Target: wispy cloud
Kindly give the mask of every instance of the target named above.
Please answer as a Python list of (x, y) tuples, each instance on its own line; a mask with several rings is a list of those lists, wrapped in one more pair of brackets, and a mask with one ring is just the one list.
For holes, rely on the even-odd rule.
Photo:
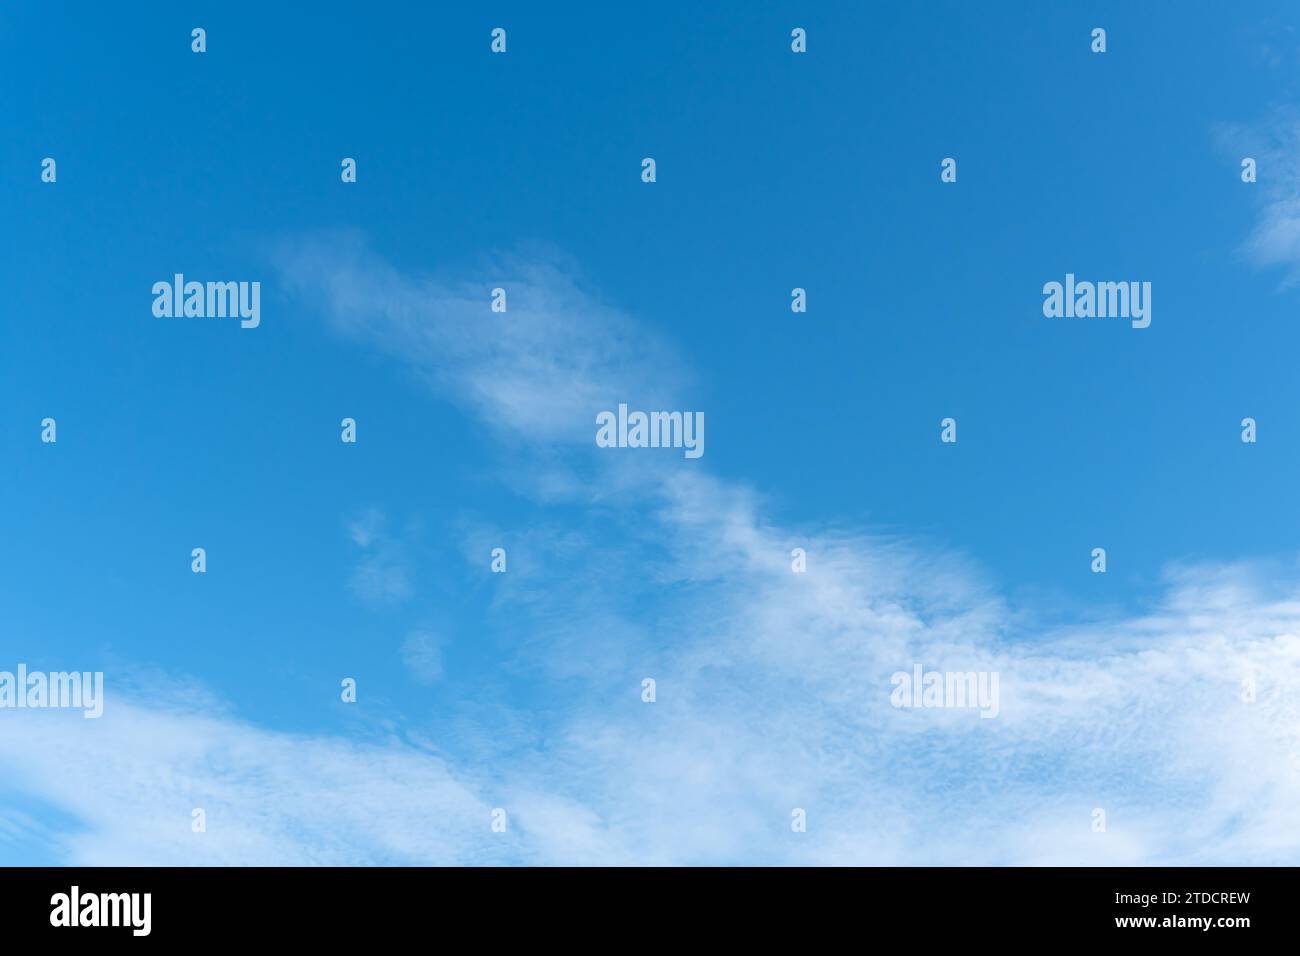
[(443, 668), (441, 642), (437, 635), (427, 629), (409, 633), (401, 645), (401, 654), (403, 662), (415, 680), (424, 684), (432, 684), (443, 676)]
[[(649, 403), (680, 388), (682, 369), (659, 337), (643, 338), (641, 328), (621, 312), (584, 291), (574, 269), (554, 252), (531, 258), (511, 255), (480, 269), (477, 281), (402, 274), (370, 251), (360, 235), (343, 233), (295, 239), (278, 247), (273, 256), (289, 289), (320, 308), (338, 332), (395, 356), (450, 400), (517, 437), (543, 443), (560, 437), (585, 441), (594, 428), (594, 412), (631, 397)], [(506, 288), (508, 312), (495, 314), (490, 308), (492, 288)]]
[[(621, 589), (630, 606), (653, 595), (660, 630), (675, 635), (638, 671), (621, 674), (630, 690), (646, 675), (658, 680), (658, 702), (613, 710), (605, 694), (593, 708), (574, 707), (564, 746), (530, 769), (538, 780), (598, 814), (617, 846), (646, 858), (695, 860), (787, 858), (953, 861), (954, 845), (975, 861), (1055, 860), (1189, 861), (1243, 854), (1294, 860), (1300, 847), (1299, 725), (1288, 718), (1299, 679), (1300, 593), (1277, 587), (1259, 567), (1191, 567), (1173, 572), (1165, 602), (1151, 615), (1044, 631), (1003, 600), (969, 563), (905, 541), (869, 537), (854, 529), (813, 531), (773, 527), (761, 517), (761, 499), (748, 489), (679, 463), (634, 468), (617, 461), (591, 480), (638, 503), (650, 587)], [(663, 383), (683, 381), (652, 329), (621, 316), (613, 340), (600, 335), (606, 314), (553, 264), (525, 269), (531, 298), (564, 305), (524, 316), (533, 337), (561, 344), (601, 341), (598, 350), (578, 350), (581, 373), (569, 398), (552, 399), (565, 377), (516, 380), (512, 393), (547, 411), (551, 436), (590, 435), (591, 413), (620, 388), (638, 388), (636, 358), (655, 354)], [(348, 275), (352, 286), (397, 290), (381, 317), (348, 298), (346, 312), (371, 316), (366, 327), (381, 339), (455, 321), (462, 300), (405, 279), (357, 250), (340, 262), (334, 249), (308, 274)], [(955, 711), (903, 712), (888, 706), (889, 675), (915, 662), (937, 669), (998, 671), (1003, 677), (1002, 716), (993, 722)], [(480, 349), (471, 374), (485, 383), (511, 377), (516, 348)], [(823, 827), (798, 842), (780, 823), (792, 807), (816, 804)], [(466, 409), (529, 433), (532, 421), (502, 415), (495, 400), (471, 389)], [(794, 575), (788, 562), (794, 545), (808, 550), (809, 572)], [(591, 768), (586, 775), (551, 780), (550, 763)], [(1024, 839), (1025, 822), (1035, 830), (1074, 837), (1046, 843)], [(1106, 834), (1091, 833), (1091, 810), (1109, 808)], [(1258, 698), (1243, 701), (1242, 681), (1257, 680)], [(573, 656), (572, 638), (553, 645)], [(654, 821), (677, 828), (670, 840)]]
[[(357, 741), (270, 732), (204, 709), (142, 705), (121, 693), (91, 733), (72, 729), (66, 712), (15, 712), (0, 745), (0, 757), (13, 784), (34, 793), (78, 820), (57, 838), (66, 862), (81, 865), (292, 865), (437, 862), (450, 863), (489, 862), (505, 858), (508, 843), (488, 840), (491, 803), (479, 796), (472, 782), (456, 779), (438, 757), (397, 739)], [(192, 832), (192, 810), (205, 811), (207, 832)]]
[(1262, 267), (1286, 267), (1284, 285), (1291, 286), (1300, 280), (1300, 112), (1288, 107), (1274, 110), (1266, 121), (1253, 124), (1226, 124), (1218, 128), (1217, 135), (1221, 148), (1235, 159), (1250, 157), (1256, 159), (1258, 180), (1252, 187), (1258, 193), (1259, 219), (1242, 249), (1250, 260)]
[(350, 589), (359, 599), (374, 605), (387, 606), (398, 604), (410, 597), (412, 590), (401, 544), (388, 533), (386, 516), (379, 510), (371, 507), (348, 523), (348, 535), (361, 554), (347, 583)]
[[(21, 772), (23, 786), (84, 820), (86, 832), (66, 837), (70, 860), (155, 861), (774, 863), (1271, 863), (1300, 861), (1300, 592), (1293, 568), (1201, 565), (1171, 569), (1162, 598), (1144, 613), (1042, 627), (1029, 609), (1012, 607), (969, 560), (859, 528), (783, 527), (767, 519), (761, 494), (678, 459), (631, 465), (608, 456), (583, 479), (607, 543), (581, 528), (533, 536), (497, 608), (531, 637), (539, 678), (559, 685), (544, 742), (528, 747), (459, 748), (455, 761), (416, 743), (417, 735), (365, 742), (277, 734), (222, 717), (111, 699), (98, 738), (42, 714), (26, 714), (23, 734), (0, 737), (0, 762)], [(542, 458), (551, 441), (591, 441), (594, 410), (644, 379), (646, 390), (689, 379), (671, 365), (646, 365), (656, 334), (586, 297), (558, 264), (515, 265), (522, 287), (506, 317), (487, 312), (488, 274), (465, 286), (403, 276), (352, 241), (311, 240), (281, 260), (290, 286), (324, 290), (317, 304), (337, 328), (408, 362), (441, 394)], [(890, 706), (890, 675), (916, 663), (934, 670), (997, 671), (1002, 679), (1000, 716), (986, 721), (970, 710), (901, 710)], [(429, 632), (403, 645), (407, 666), (432, 675), (438, 641)], [(206, 803), (218, 811), (203, 844), (190, 839), (187, 809)], [(627, 561), (565, 560), (567, 536)], [(355, 546), (370, 551), (383, 539), (382, 526), (360, 522), (350, 532)], [(485, 820), (492, 805), (511, 812), (510, 835), (494, 842)], [(793, 547), (807, 550), (807, 573), (791, 571)], [(807, 811), (807, 833), (790, 830), (792, 809)], [(642, 678), (656, 680), (655, 703), (640, 700)], [(60, 768), (85, 765), (92, 781), (70, 779)], [(470, 542), (485, 573), (487, 537)], [(1093, 810), (1106, 811), (1106, 832), (1092, 832)], [(553, 566), (536, 559), (548, 547), (557, 555)], [(502, 713), (509, 726), (530, 714)]]
[[(837, 536), (806, 536), (811, 570), (799, 577), (767, 559), (787, 532), (750, 525), (744, 565), (664, 604), (664, 631), (686, 635), (656, 657), (578, 685), (556, 734), (542, 747), (445, 757), (409, 735), (356, 740), (275, 733), (212, 712), (144, 703), (145, 697), (118, 693), (92, 732), (58, 711), (15, 713), (22, 727), (0, 740), (7, 780), (72, 815), (80, 825), (59, 838), (73, 862), (538, 862), (699, 863), (722, 862), (913, 863), (1283, 863), (1300, 859), (1300, 589), (1247, 567), (1182, 569), (1151, 614), (1052, 631), (1013, 632), (997, 598), (955, 570), (935, 575), (918, 594), (880, 570), (922, 558), (899, 546)], [(933, 668), (991, 668), (1003, 674), (1001, 714), (988, 722), (965, 710), (902, 711), (889, 706), (889, 674), (914, 660)], [(487, 827), (492, 806), (508, 808), (512, 829), (503, 837)], [(208, 833), (188, 832), (190, 807), (207, 809)], [(790, 832), (790, 811), (798, 806), (808, 813), (808, 833)], [(657, 702), (640, 702), (640, 678), (657, 679)], [(1090, 831), (1094, 807), (1107, 812), (1107, 832)], [(1242, 697), (1246, 679), (1254, 681), (1255, 700)]]

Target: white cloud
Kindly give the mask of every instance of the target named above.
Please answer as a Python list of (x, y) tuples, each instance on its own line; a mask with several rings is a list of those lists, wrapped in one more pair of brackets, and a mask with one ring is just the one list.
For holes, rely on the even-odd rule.
[[(119, 690), (101, 719), (87, 722), (77, 712), (11, 711), (3, 714), (7, 730), (0, 738), (0, 759), (13, 786), (33, 793), (76, 817), (79, 826), (58, 836), (65, 862), (78, 865), (339, 865), (369, 863), (472, 863), (501, 859), (505, 846), (488, 832), (490, 805), (478, 796), (473, 784), (454, 778), (442, 760), (396, 739), (361, 742), (269, 732), (228, 717), (185, 708), (142, 705)], [(191, 832), (191, 810), (206, 810), (207, 832)]]
[(1285, 285), (1289, 286), (1300, 280), (1300, 115), (1292, 108), (1276, 109), (1266, 122), (1252, 125), (1224, 124), (1217, 129), (1217, 138), (1224, 153), (1238, 161), (1250, 156), (1257, 161), (1257, 182), (1247, 187), (1260, 206), (1259, 218), (1243, 250), (1250, 260), (1262, 267), (1286, 267)]
[[(454, 764), (406, 738), (359, 742), (273, 733), (222, 717), (112, 696), (101, 723), (27, 712), (20, 733), (0, 735), (0, 761), (30, 792), (77, 815), (85, 830), (62, 837), (76, 862), (301, 862), (780, 863), (1297, 863), (1300, 853), (1300, 593), (1290, 569), (1202, 565), (1172, 569), (1163, 598), (1149, 613), (1047, 628), (1007, 603), (971, 563), (910, 542), (844, 529), (781, 528), (765, 520), (760, 496), (681, 460), (634, 471), (615, 458), (585, 489), (604, 525), (630, 507), (626, 564), (572, 561), (550, 570), (523, 549), (499, 600), (570, 692), (543, 744), (512, 748), (493, 740), (490, 760), (463, 746)], [(518, 267), (528, 293), (512, 297), (508, 318), (487, 312), (488, 278), (465, 288), (404, 277), (354, 246), (304, 243), (285, 266), (302, 287), (325, 286), (325, 308), (341, 328), (413, 363), (435, 387), (515, 441), (590, 440), (589, 411), (617, 389), (655, 335), (621, 317), (612, 339), (600, 329), (612, 313), (586, 299), (554, 266)], [(970, 711), (891, 708), (889, 675), (916, 663), (935, 670), (989, 670), (1001, 674), (1000, 714), (989, 721)], [(403, 652), (429, 676), (438, 642), (427, 633)], [(510, 810), (511, 833), (494, 843), (484, 821), (493, 805)], [(191, 805), (209, 807), (209, 833), (195, 840), (187, 830)], [(375, 549), (383, 530), (363, 521), (350, 532), (357, 547)], [(498, 344), (480, 330), (494, 321), (519, 323)], [(808, 550), (808, 573), (791, 573), (789, 552), (796, 545)], [(657, 679), (657, 702), (640, 702), (640, 679)], [(808, 833), (792, 833), (792, 808), (808, 811)], [(1106, 811), (1107, 832), (1091, 832), (1093, 808)], [(654, 606), (653, 626), (641, 627), (637, 607)], [(1256, 681), (1255, 702), (1241, 699), (1245, 679)], [(470, 545), (481, 563), (488, 537)], [(503, 727), (527, 715), (503, 713)]]
[[(10, 782), (76, 816), (83, 828), (62, 836), (69, 861), (85, 863), (290, 862), (801, 863), (1285, 863), (1300, 858), (1300, 606), (1294, 586), (1270, 593), (1264, 578), (1247, 568), (1183, 570), (1155, 614), (1066, 635), (1005, 633), (997, 601), (957, 575), (933, 581), (934, 594), (913, 594), (867, 573), (881, 558), (866, 541), (809, 537), (810, 572), (799, 577), (780, 567), (755, 571), (783, 532), (752, 528), (753, 561), (682, 601), (667, 600), (666, 626), (695, 628), (647, 672), (659, 682), (657, 703), (639, 701), (640, 669), (625, 670), (623, 692), (573, 706), (557, 739), (541, 748), (449, 762), (406, 738), (355, 741), (269, 732), (218, 714), (147, 705), (117, 692), (100, 722), (50, 711), (3, 714), (22, 726), (0, 738), (0, 761)], [(889, 673), (916, 660), (935, 668), (996, 668), (1003, 678), (1001, 715), (987, 722), (968, 711), (900, 711), (888, 706)], [(511, 834), (494, 844), (486, 824), (492, 805), (511, 811)], [(190, 807), (208, 809), (209, 833), (188, 833)], [(793, 807), (808, 810), (808, 833), (789, 832)], [(1091, 833), (1093, 807), (1107, 811), (1107, 833)], [(1241, 700), (1243, 674), (1258, 682), (1255, 703)]]
[[(1182, 568), (1172, 572), (1165, 601), (1154, 614), (1041, 632), (1005, 602), (969, 563), (909, 543), (846, 531), (805, 532), (769, 526), (754, 492), (688, 465), (606, 460), (588, 491), (596, 500), (639, 502), (640, 534), (654, 545), (634, 555), (655, 578), (641, 595), (602, 561), (587, 575), (566, 564), (558, 594), (554, 579), (508, 593), (515, 606), (543, 619), (612, 578), (656, 604), (658, 627), (677, 635), (644, 673), (633, 670), (648, 644), (617, 606), (586, 606), (545, 644), (561, 660), (594, 657), (592, 631), (621, 633), (634, 652), (606, 667), (569, 671), (603, 687), (622, 677), (634, 706), (620, 709), (603, 693), (590, 708), (575, 707), (564, 744), (526, 769), (536, 792), (557, 793), (602, 821), (610, 854), (663, 861), (803, 858), (863, 862), (953, 862), (955, 846), (973, 862), (1044, 860), (1294, 860), (1300, 853), (1295, 719), (1300, 592), (1276, 591), (1266, 570), (1250, 566)], [(554, 265), (524, 268), (531, 298), (558, 306), (518, 317), (554, 346), (543, 363), (558, 377), (516, 378), (517, 342), (478, 351), (467, 373), (482, 383), (512, 379), (529, 406), (546, 409), (549, 437), (589, 436), (595, 394), (641, 387), (636, 358), (665, 354), (652, 330), (619, 316), (617, 337), (601, 336), (607, 314)], [(333, 314), (369, 315), (364, 327), (383, 342), (456, 321), (462, 303), (431, 283), (412, 283), (353, 248), (350, 259), (332, 250), (307, 275), (343, 275), (388, 305), (378, 316), (349, 297), (332, 305)], [(972, 712), (896, 710), (888, 705), (889, 675), (918, 662), (931, 669), (999, 671), (1002, 679), (1001, 717), (982, 721)], [(469, 411), (530, 436), (533, 420), (506, 415), (482, 389), (460, 396)], [(787, 814), (804, 805), (815, 824), (793, 843)], [(660, 700), (645, 706), (634, 696), (641, 676), (656, 676)], [(790, 572), (790, 548), (808, 549), (808, 574)], [(1260, 674), (1260, 699), (1242, 702), (1241, 680)], [(1108, 831), (1091, 833), (1091, 810), (1107, 808)], [(668, 384), (687, 378), (662, 362), (655, 369)], [(581, 367), (574, 391), (556, 400)]]
[(387, 533), (385, 515), (377, 509), (369, 508), (348, 524), (349, 538), (362, 552), (348, 580), (349, 589), (360, 599), (373, 605), (388, 606), (399, 604), (411, 596), (412, 590), (401, 543)]
[(443, 676), (443, 667), (440, 640), (432, 631), (422, 630), (410, 633), (405, 639), (401, 648), (402, 659), (408, 670), (416, 681), (423, 684), (432, 684)]
[[(645, 338), (634, 321), (583, 291), (571, 268), (554, 254), (532, 259), (511, 257), (481, 269), (479, 281), (401, 274), (368, 250), (359, 235), (344, 233), (300, 239), (280, 246), (274, 257), (288, 287), (323, 310), (337, 331), (396, 357), (450, 399), (517, 438), (533, 442), (592, 439), (595, 413), (625, 400), (650, 403), (680, 387), (682, 373), (671, 352), (657, 337)], [(492, 313), (490, 289), (499, 286), (508, 290), (508, 313)]]

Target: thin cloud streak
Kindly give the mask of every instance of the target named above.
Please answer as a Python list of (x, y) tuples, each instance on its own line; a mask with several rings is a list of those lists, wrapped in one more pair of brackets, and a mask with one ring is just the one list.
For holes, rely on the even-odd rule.
[[(588, 481), (595, 497), (615, 483), (621, 491), (601, 506), (623, 510), (637, 533), (621, 543), (641, 565), (610, 569), (579, 561), (535, 572), (503, 592), (499, 611), (543, 635), (532, 654), (552, 657), (571, 691), (545, 744), (452, 761), (398, 738), (380, 743), (294, 736), (128, 699), (110, 700), (100, 739), (27, 713), (23, 733), (0, 740), (0, 762), (20, 770), (32, 793), (73, 813), (86, 824), (82, 834), (66, 836), (69, 859), (90, 860), (518, 863), (1294, 863), (1300, 861), (1300, 589), (1294, 575), (1247, 564), (1171, 569), (1164, 597), (1146, 614), (1064, 627), (1034, 627), (971, 563), (900, 538), (879, 538), (854, 529), (780, 527), (765, 518), (762, 497), (736, 482), (713, 478), (703, 461), (603, 458)], [(433, 388), (514, 442), (592, 441), (593, 415), (623, 383), (684, 381), (682, 372), (639, 364), (654, 330), (617, 317), (620, 331), (611, 338), (600, 327), (611, 314), (553, 265), (520, 266), (527, 294), (512, 297), (512, 313), (493, 317), (480, 294), (429, 279), (408, 279), (358, 245), (306, 240), (283, 263), (287, 285), (304, 290), (325, 288), (315, 303), (343, 334), (408, 361)], [(890, 705), (890, 675), (919, 663), (929, 670), (992, 671), (1001, 674), (1001, 701), (997, 719), (982, 720), (974, 710), (900, 710)], [(198, 843), (188, 833), (188, 807), (206, 801), (234, 826), (211, 827)], [(622, 640), (626, 656), (575, 669), (566, 662), (597, 656), (611, 632)], [(506, 836), (488, 831), (487, 814), (494, 805), (509, 809), (512, 828)], [(85, 764), (93, 787), (60, 777), (58, 769)], [(489, 322), (532, 325), (492, 342)], [(792, 547), (808, 551), (808, 572), (795, 575), (789, 566)], [(638, 608), (653, 600), (656, 624), (642, 635)], [(807, 833), (791, 832), (791, 810), (804, 808)], [(654, 677), (658, 699), (641, 702), (640, 682)], [(513, 312), (515, 299), (549, 304), (534, 311)], [(1092, 832), (1094, 810), (1105, 810), (1105, 833)], [(574, 595), (611, 594), (596, 603)]]

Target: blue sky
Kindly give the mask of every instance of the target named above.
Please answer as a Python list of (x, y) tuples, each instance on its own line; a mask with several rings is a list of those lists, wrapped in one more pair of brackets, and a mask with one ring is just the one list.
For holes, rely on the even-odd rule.
[[(1293, 862), (1300, 856), (1300, 593), (1295, 585), (1300, 388), (1294, 369), (1300, 205), (1296, 11), (1287, 3), (1150, 5), (665, 5), (652, 11), (498, 4), (445, 11), (382, 3), (293, 14), (260, 3), (114, 11), (19, 3), (0, 12), (0, 271), (5, 276), (0, 428), (9, 506), (0, 510), (0, 666), (105, 671), (105, 717), (0, 710), (0, 863)], [(891, 709), (889, 675), (914, 664), (1002, 674), (1000, 720)], [(705, 413), (706, 454), (594, 447), (595, 415), (620, 403)], [(1065, 276), (1152, 283), (1152, 324), (1043, 318), (1041, 286)], [(180, 272), (192, 279), (262, 282), (262, 323), (153, 316), (151, 286)], [(808, 833), (790, 833), (790, 808), (808, 809)], [(505, 835), (487, 829), (493, 807), (511, 814)], [(509, 313), (489, 311), (494, 286), (508, 289)], [(190, 573), (191, 548), (207, 549), (208, 573)], [(1259, 182), (1241, 182), (1243, 156), (1258, 158)], [(490, 573), (491, 548), (507, 549), (509, 571)], [(489, 52), (491, 28), (507, 29), (507, 53)], [(208, 809), (208, 832), (191, 833), (191, 808)], [(339, 441), (341, 418), (358, 421), (358, 443)], [(944, 417), (958, 420), (957, 444), (938, 441)], [(358, 680), (358, 702), (339, 701), (341, 678)], [(807, 575), (790, 573), (793, 547), (808, 551)], [(940, 183), (942, 158), (957, 158), (958, 182)], [(44, 417), (58, 420), (58, 444), (39, 441)], [(790, 312), (791, 288), (807, 289), (808, 312)], [(1258, 443), (1240, 442), (1244, 416), (1258, 420)], [(808, 53), (790, 52), (792, 28), (807, 29)], [(341, 158), (357, 159), (357, 183), (340, 182)], [(1107, 549), (1107, 573), (1090, 573), (1092, 548)], [(190, 51), (193, 27), (207, 29), (207, 53)], [(1095, 26), (1107, 29), (1107, 53), (1089, 51)], [(658, 680), (658, 701), (640, 701), (642, 678)], [(1088, 828), (1095, 807), (1108, 809), (1107, 833)]]

